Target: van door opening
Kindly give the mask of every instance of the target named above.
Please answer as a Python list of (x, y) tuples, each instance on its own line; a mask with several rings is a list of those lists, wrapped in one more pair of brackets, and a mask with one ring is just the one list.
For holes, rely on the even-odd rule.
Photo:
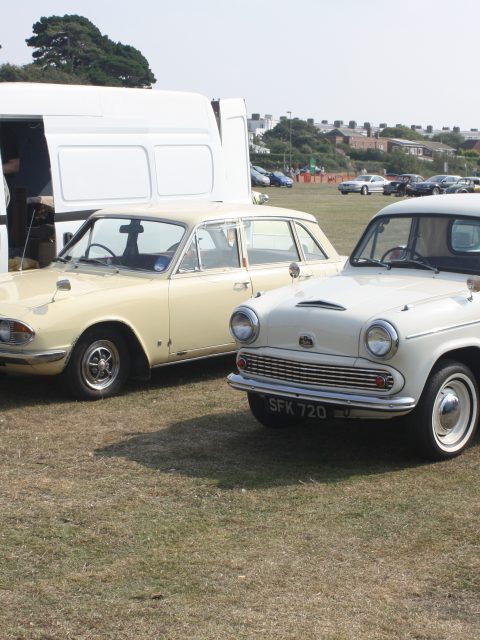
[(8, 239), (8, 271), (47, 266), (56, 255), (54, 208), (49, 154), (42, 118), (27, 118), (3, 119), (0, 123), (0, 132), (2, 163), (16, 155), (19, 161), (18, 170), (5, 176), (9, 199), (6, 209), (6, 224)]

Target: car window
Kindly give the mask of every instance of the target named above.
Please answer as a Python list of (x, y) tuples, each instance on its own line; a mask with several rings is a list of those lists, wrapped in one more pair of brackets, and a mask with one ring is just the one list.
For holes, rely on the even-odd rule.
[(185, 232), (185, 226), (165, 221), (148, 220), (137, 218), (119, 218), (108, 217), (95, 219), (74, 237), (73, 244), (60, 253), (61, 257), (66, 260), (78, 260), (94, 262), (102, 262), (136, 270), (163, 271), (167, 268)]
[(472, 220), (455, 220), (451, 226), (451, 247), (453, 252), (464, 253), (470, 253), (474, 252), (478, 253), (480, 250), (480, 221)]
[(179, 273), (217, 269), (238, 268), (240, 264), (238, 248), (238, 230), (235, 222), (222, 222), (202, 225), (195, 231), (179, 266)]
[(306, 261), (325, 260), (327, 257), (315, 239), (305, 227), (296, 221), (295, 226), (297, 233), (304, 255)]
[(289, 222), (285, 220), (248, 220), (244, 222), (244, 231), (246, 240), (248, 260), (250, 265), (255, 265), (279, 262), (290, 262), (300, 259)]

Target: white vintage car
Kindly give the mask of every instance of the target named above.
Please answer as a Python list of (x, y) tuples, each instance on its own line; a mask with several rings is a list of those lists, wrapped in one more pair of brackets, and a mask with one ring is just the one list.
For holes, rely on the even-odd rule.
[(344, 262), (321, 231), (314, 217), (308, 214), (280, 208), (210, 203), (101, 211), (93, 214), (51, 265), (42, 269), (0, 275), (0, 364), (2, 372), (16, 374), (63, 375), (72, 393), (81, 398), (106, 397), (118, 392), (128, 377), (148, 378), (151, 368), (171, 363), (235, 351), (235, 343), (229, 332), (229, 318), (234, 307), (249, 297), (290, 282), (288, 267), (293, 260), (299, 266), (301, 280), (339, 272)]
[(298, 282), (246, 302), (235, 310), (231, 318), (231, 330), (240, 347), (237, 357), (238, 372), (229, 375), (229, 382), (235, 388), (247, 392), (252, 413), (264, 425), (274, 427), (295, 424), (310, 418), (326, 421), (339, 417), (386, 419), (401, 416), (411, 430), (420, 451), (429, 458), (438, 460), (451, 458), (462, 452), (474, 438), (479, 414), (480, 338), (480, 194), (438, 196), (398, 202), (383, 209), (373, 217), (341, 273), (320, 281)]

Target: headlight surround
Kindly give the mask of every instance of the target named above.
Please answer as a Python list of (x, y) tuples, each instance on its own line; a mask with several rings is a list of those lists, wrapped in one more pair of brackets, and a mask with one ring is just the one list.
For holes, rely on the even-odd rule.
[(396, 330), (390, 323), (383, 320), (377, 320), (368, 327), (365, 336), (365, 342), (366, 348), (370, 354), (377, 358), (388, 359), (392, 357), (397, 351), (399, 343), (399, 338)]
[(241, 307), (232, 314), (230, 321), (230, 331), (233, 337), (239, 342), (246, 344), (253, 342), (258, 336), (260, 324), (257, 316), (254, 311), (246, 307)]
[(12, 319), (2, 319), (0, 322), (0, 344), (20, 345), (24, 345), (31, 341), (35, 334), (34, 330), (26, 324)]

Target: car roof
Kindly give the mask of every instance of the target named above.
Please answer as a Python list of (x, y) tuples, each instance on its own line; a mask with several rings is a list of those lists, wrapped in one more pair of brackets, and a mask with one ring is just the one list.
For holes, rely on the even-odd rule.
[(235, 219), (239, 217), (257, 217), (262, 218), (277, 217), (293, 217), (311, 222), (317, 222), (315, 217), (308, 213), (280, 207), (274, 207), (266, 205), (241, 204), (213, 202), (197, 203), (187, 203), (183, 201), (178, 203), (144, 205), (124, 206), (98, 210), (92, 215), (103, 216), (133, 215), (143, 217), (163, 219), (170, 219), (193, 227), (205, 220), (218, 220)]
[(374, 217), (386, 215), (390, 216), (401, 215), (424, 215), (429, 214), (444, 215), (471, 216), (480, 217), (480, 194), (446, 194), (426, 196), (418, 198), (404, 200), (387, 206), (381, 209)]

